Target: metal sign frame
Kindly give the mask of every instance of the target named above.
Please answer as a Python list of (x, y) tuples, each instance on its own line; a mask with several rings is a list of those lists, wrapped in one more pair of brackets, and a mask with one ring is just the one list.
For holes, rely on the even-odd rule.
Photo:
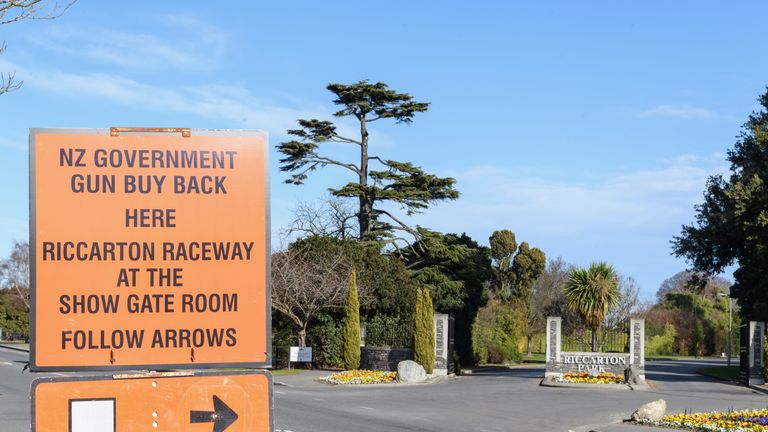
[[(30, 358), (29, 367), (31, 372), (82, 371), (158, 370), (179, 369), (232, 368), (267, 368), (271, 366), (272, 360), (271, 263), (271, 210), (270, 187), (269, 148), (268, 134), (261, 130), (219, 130), (176, 128), (97, 128), (89, 129), (67, 128), (31, 128), (29, 139), (29, 200), (30, 289)], [(265, 339), (266, 345), (265, 362), (241, 362), (189, 363), (171, 364), (167, 363), (147, 364), (79, 366), (39, 366), (36, 348), (37, 325), (37, 297), (39, 293), (37, 287), (37, 216), (36, 177), (37, 135), (44, 134), (102, 135), (106, 138), (118, 136), (120, 132), (141, 132), (147, 135), (164, 136), (170, 133), (181, 133), (182, 137), (197, 136), (222, 137), (241, 137), (258, 136), (264, 138), (264, 179), (265, 257), (265, 293), (266, 297), (265, 302)]]

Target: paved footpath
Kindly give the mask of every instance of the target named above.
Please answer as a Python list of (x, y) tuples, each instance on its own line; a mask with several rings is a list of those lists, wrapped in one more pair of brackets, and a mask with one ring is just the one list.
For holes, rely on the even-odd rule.
[[(642, 404), (660, 398), (667, 400), (669, 412), (762, 408), (768, 404), (768, 396), (746, 388), (700, 376), (694, 372), (704, 366), (723, 363), (716, 360), (703, 361), (655, 362), (648, 365), (647, 374), (655, 387), (649, 391), (621, 391), (597, 388), (593, 389), (551, 388), (538, 386), (544, 370), (540, 368), (522, 368), (486, 370), (438, 384), (403, 386), (332, 386), (314, 381), (329, 372), (307, 371), (299, 375), (275, 377), (275, 432), (393, 432), (398, 431), (433, 432), (508, 432), (512, 431), (635, 432), (652, 432), (666, 430), (619, 423)], [(30, 420), (29, 386), (33, 378), (45, 375), (20, 372), (27, 359), (27, 353), (0, 348), (0, 432), (28, 432)]]

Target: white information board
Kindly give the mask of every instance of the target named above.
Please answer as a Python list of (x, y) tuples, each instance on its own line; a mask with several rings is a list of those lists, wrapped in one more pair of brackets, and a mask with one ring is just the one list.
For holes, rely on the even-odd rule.
[(312, 347), (306, 347), (302, 348), (295, 346), (290, 347), (289, 362), (312, 362)]

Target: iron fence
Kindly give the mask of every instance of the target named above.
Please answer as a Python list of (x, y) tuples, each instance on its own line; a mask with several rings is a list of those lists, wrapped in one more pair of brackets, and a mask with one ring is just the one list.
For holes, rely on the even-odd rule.
[(616, 324), (602, 327), (597, 334), (596, 341), (593, 338), (593, 330), (584, 326), (571, 327), (563, 330), (561, 349), (567, 352), (599, 352), (628, 353), (630, 340), (629, 335), (630, 326), (628, 321), (623, 321)]
[(404, 323), (396, 321), (386, 321), (382, 322), (373, 322), (364, 324), (361, 335), (365, 346), (370, 347), (393, 348), (413, 348), (413, 325), (410, 323)]

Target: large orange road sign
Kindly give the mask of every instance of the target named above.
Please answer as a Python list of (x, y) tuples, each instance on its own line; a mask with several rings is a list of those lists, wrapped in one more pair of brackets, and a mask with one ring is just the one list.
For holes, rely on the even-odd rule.
[(209, 368), (214, 367), (264, 367), (271, 363), (271, 301), (269, 287), (269, 230), (267, 137), (261, 132), (191, 130), (191, 134), (131, 133), (102, 130), (33, 129), (30, 134), (30, 237), (32, 260), (31, 301), (31, 371)]
[(32, 385), (32, 432), (144, 432), (148, 431), (189, 432), (267, 432), (273, 429), (271, 375), (265, 371), (206, 372), (170, 377), (140, 375), (113, 380), (113, 376), (48, 378), (36, 379)]

